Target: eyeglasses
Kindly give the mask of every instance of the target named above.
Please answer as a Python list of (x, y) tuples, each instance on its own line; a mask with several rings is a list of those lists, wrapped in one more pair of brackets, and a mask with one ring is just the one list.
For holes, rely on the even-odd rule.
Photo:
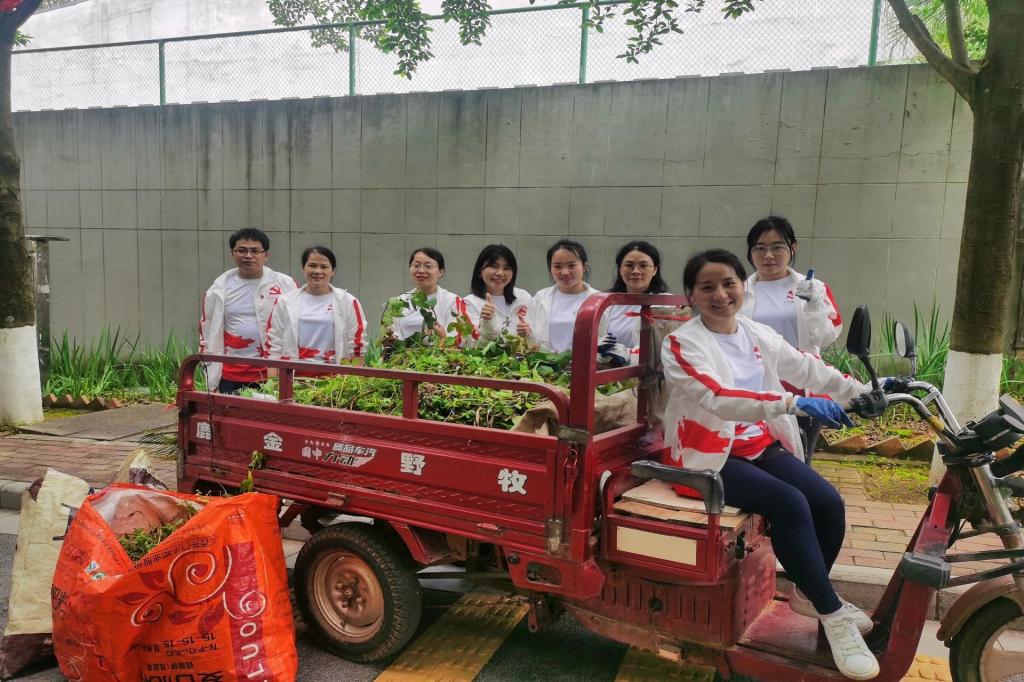
[(778, 256), (790, 251), (789, 245), (781, 242), (768, 245), (756, 245), (751, 248), (751, 254), (753, 255), (762, 257), (770, 252), (773, 255)]
[(236, 248), (231, 251), (236, 255), (241, 256), (250, 255), (257, 256), (266, 253), (266, 250), (259, 248)]
[(651, 263), (641, 263), (625, 262), (621, 264), (620, 269), (627, 271), (637, 270), (641, 272), (646, 272), (655, 268), (655, 266)]
[(413, 263), (409, 266), (411, 271), (423, 270), (429, 272), (438, 268), (432, 263)]

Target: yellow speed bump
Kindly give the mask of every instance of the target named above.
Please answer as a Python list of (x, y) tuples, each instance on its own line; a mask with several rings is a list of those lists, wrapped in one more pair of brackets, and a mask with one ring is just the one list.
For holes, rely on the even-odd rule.
[(675, 662), (662, 657), (656, 654), (631, 647), (626, 654), (619, 669), (615, 682), (711, 682), (715, 675), (715, 668)]
[(522, 600), (502, 595), (468, 593), (457, 601), (386, 670), (376, 678), (376, 682), (398, 682), (419, 681), (456, 682), (473, 680), (528, 611), (528, 607)]
[(943, 659), (929, 656), (917, 655), (906, 675), (902, 678), (903, 682), (935, 681), (940, 682), (952, 682), (952, 678), (949, 665), (947, 661)]

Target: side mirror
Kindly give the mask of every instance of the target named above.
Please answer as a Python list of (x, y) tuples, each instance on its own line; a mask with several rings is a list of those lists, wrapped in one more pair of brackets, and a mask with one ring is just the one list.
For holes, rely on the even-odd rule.
[(866, 306), (862, 305), (856, 308), (849, 327), (846, 348), (850, 354), (863, 360), (869, 355), (871, 342), (871, 324), (869, 311)]
[(895, 321), (893, 327), (893, 337), (895, 341), (895, 346), (897, 354), (905, 358), (909, 358), (916, 357), (916, 349), (914, 337), (909, 330), (900, 321)]
[(895, 321), (893, 327), (893, 335), (896, 351), (899, 356), (906, 358), (910, 361), (910, 376), (914, 377), (916, 373), (917, 355), (915, 341), (913, 336), (909, 329), (899, 321)]

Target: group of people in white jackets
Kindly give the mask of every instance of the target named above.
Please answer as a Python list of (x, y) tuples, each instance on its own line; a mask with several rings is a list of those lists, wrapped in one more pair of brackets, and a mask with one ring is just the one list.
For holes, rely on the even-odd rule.
[[(818, 357), (840, 334), (843, 321), (830, 288), (820, 279), (793, 269), (799, 243), (788, 219), (772, 215), (756, 222), (748, 231), (746, 261), (754, 267), (750, 276), (738, 256), (720, 248), (694, 253), (685, 264), (682, 285), (695, 315), (666, 337), (661, 356), (669, 397), (665, 423), (665, 462), (681, 467), (717, 471), (723, 481), (726, 503), (765, 516), (775, 554), (795, 586), (789, 602), (794, 611), (821, 620), (839, 671), (855, 680), (877, 676), (879, 665), (862, 637), (873, 627), (871, 617), (837, 595), (828, 577), (843, 542), (846, 510), (838, 492), (806, 463), (822, 426), (837, 428), (851, 423), (843, 405), (868, 387), (830, 367)], [(209, 364), (208, 386), (222, 393), (233, 393), (266, 380), (264, 368), (246, 364), (246, 359), (262, 357), (309, 361), (312, 376), (318, 363), (335, 363), (361, 357), (367, 344), (367, 317), (357, 298), (332, 284), (337, 266), (335, 254), (325, 246), (309, 246), (301, 255), (304, 284), (267, 267), (271, 242), (264, 232), (250, 227), (230, 235), (229, 248), (236, 267), (220, 275), (202, 298), (200, 352), (228, 355), (233, 362)], [(585, 300), (599, 291), (587, 282), (588, 256), (583, 243), (561, 238), (546, 251), (546, 263), (552, 284), (532, 294), (516, 285), (519, 265), (513, 251), (500, 243), (484, 246), (475, 263), (465, 297), (444, 288), (445, 258), (436, 248), (415, 249), (407, 261), (412, 288), (399, 295), (407, 304), (385, 332), (403, 340), (417, 333), (448, 335), (450, 322), (469, 320), (474, 332), (459, 343), (477, 343), (510, 334), (526, 337), (547, 351), (562, 352), (571, 348), (576, 315)], [(660, 294), (670, 291), (661, 274), (661, 256), (654, 244), (638, 239), (624, 244), (616, 253), (612, 292)], [(602, 318), (599, 356), (614, 365), (628, 364), (639, 343), (639, 306), (615, 306)], [(418, 291), (434, 301), (435, 324), (427, 326), (413, 299)]]

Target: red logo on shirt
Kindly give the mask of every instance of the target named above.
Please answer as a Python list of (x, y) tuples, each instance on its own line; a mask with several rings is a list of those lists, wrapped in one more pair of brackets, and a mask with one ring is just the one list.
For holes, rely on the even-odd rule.
[(268, 293), (273, 296), (278, 296), (282, 293), (279, 285), (273, 285), (269, 288)]
[(309, 348), (299, 347), (299, 359), (304, 360), (313, 359), (317, 357), (319, 350), (315, 348)]
[(250, 339), (224, 332), (224, 343), (226, 348), (241, 349), (246, 348), (252, 345), (255, 341), (254, 339)]
[(786, 300), (787, 302), (791, 302), (794, 301), (794, 293), (792, 289), (791, 289), (787, 291)]
[(754, 357), (758, 365), (763, 364), (763, 359), (762, 354), (758, 346), (755, 344), (753, 347), (753, 351)]

